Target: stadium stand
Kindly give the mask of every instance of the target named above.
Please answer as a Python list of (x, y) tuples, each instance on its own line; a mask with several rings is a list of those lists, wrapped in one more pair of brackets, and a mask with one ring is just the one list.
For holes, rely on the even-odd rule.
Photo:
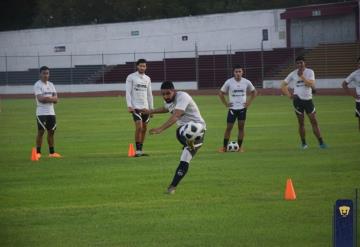
[[(169, 79), (175, 81), (199, 81), (199, 88), (213, 88), (220, 87), (226, 79), (232, 76), (231, 68), (233, 64), (239, 64), (243, 66), (245, 70), (244, 76), (252, 81), (256, 87), (261, 87), (263, 74), (265, 79), (283, 79), (294, 67), (294, 60), (296, 56), (305, 55), (308, 66), (315, 70), (317, 78), (341, 78), (353, 71), (355, 62), (360, 53), (360, 43), (343, 43), (339, 44), (321, 44), (313, 49), (293, 48), (281, 48), (264, 51), (241, 51), (230, 54), (200, 55), (196, 58), (167, 58), (161, 61), (148, 61), (148, 74), (154, 81), (158, 82)], [(73, 68), (51, 68), (51, 81), (57, 84), (111, 83), (125, 82), (127, 75), (131, 73), (135, 70), (135, 66), (134, 62), (128, 62), (124, 64), (112, 65), (77, 65)], [(26, 85), (33, 84), (38, 78), (38, 69), (30, 69), (26, 71), (18, 71), (0, 72), (0, 84), (19, 85)], [(196, 72), (196, 62), (198, 65), (198, 75)], [(260, 65), (264, 63), (264, 68)]]
[[(57, 84), (70, 84), (71, 82), (75, 84), (87, 83), (91, 83), (91, 76), (98, 72), (104, 67), (101, 65), (78, 65), (73, 68), (51, 68), (51, 81)], [(38, 81), (39, 73), (38, 69), (30, 69), (26, 71), (16, 71), (0, 72), (0, 85), (29, 85), (34, 84), (37, 79)]]
[[(302, 52), (305, 56), (307, 62), (307, 66), (315, 71), (316, 78), (343, 78), (351, 73), (355, 69), (355, 65), (360, 54), (360, 43), (349, 43), (327, 44), (321, 44), (316, 47), (312, 49), (307, 49)], [(290, 71), (294, 69), (293, 61), (290, 61), (287, 65), (282, 67), (278, 72), (271, 75), (264, 76), (267, 79), (282, 79), (286, 77)], [(265, 62), (266, 66), (268, 64)]]

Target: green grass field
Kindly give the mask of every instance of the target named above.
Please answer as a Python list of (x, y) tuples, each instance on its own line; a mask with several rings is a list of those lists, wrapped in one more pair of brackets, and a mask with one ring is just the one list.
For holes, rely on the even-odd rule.
[[(324, 139), (330, 147), (326, 150), (319, 149), (308, 122), (307, 129), (308, 150), (300, 150), (296, 119), (290, 101), (280, 96), (259, 96), (249, 110), (244, 145), (246, 153), (232, 153), (222, 154), (215, 152), (221, 144), (225, 123), (226, 110), (215, 96), (195, 96), (196, 100), (208, 127), (204, 146), (192, 162), (188, 173), (179, 186), (175, 195), (164, 194), (178, 164), (181, 148), (175, 138), (175, 126), (158, 136), (147, 136), (144, 148), (151, 156), (138, 158), (127, 158), (128, 143), (133, 142), (133, 122), (126, 110), (124, 97), (74, 98), (63, 98), (56, 107), (58, 126), (56, 134), (56, 150), (65, 157), (55, 160), (47, 158), (47, 144), (43, 148), (44, 158), (34, 163), (29, 160), (31, 149), (34, 144), (36, 125), (34, 113), (36, 104), (33, 99), (15, 100), (2, 100), (0, 119), (0, 246), (317, 246), (332, 246), (332, 212), (335, 201), (341, 198), (354, 198), (354, 189), (360, 186), (360, 135), (354, 115), (354, 103), (350, 97), (331, 96), (319, 96), (314, 99)], [(298, 199), (294, 201), (283, 201), (283, 194), (287, 177), (292, 177)], [(152, 118), (150, 127), (157, 127), (169, 117), (168, 113)], [(156, 106), (160, 106), (163, 100), (156, 96)], [(236, 141), (236, 131), (232, 137)]]

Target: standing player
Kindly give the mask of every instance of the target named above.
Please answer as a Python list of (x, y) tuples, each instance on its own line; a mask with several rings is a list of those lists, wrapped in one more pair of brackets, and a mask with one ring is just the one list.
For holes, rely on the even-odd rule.
[(136, 63), (137, 71), (129, 75), (126, 80), (126, 98), (128, 110), (129, 113), (132, 113), (133, 119), (135, 123), (135, 136), (136, 150), (135, 157), (145, 156), (142, 150), (147, 128), (147, 125), (150, 119), (150, 115), (143, 112), (145, 110), (153, 109), (153, 99), (151, 87), (151, 81), (150, 77), (145, 74), (146, 68), (147, 68), (145, 59), (139, 59)]
[(40, 80), (35, 83), (34, 87), (34, 91), (37, 105), (36, 112), (38, 131), (36, 139), (37, 154), (39, 159), (41, 156), (41, 150), (43, 135), (47, 129), (47, 139), (49, 150), (49, 157), (54, 158), (61, 158), (61, 155), (55, 152), (54, 145), (54, 135), (56, 127), (56, 118), (54, 109), (54, 105), (58, 102), (57, 94), (53, 83), (49, 82), (49, 78), (50, 72), (48, 67), (44, 66), (40, 68)]
[[(358, 69), (353, 72), (343, 81), (342, 86), (347, 93), (348, 95), (352, 96), (355, 100), (356, 104), (355, 109), (355, 115), (358, 119), (358, 128), (360, 132), (360, 58), (359, 56), (357, 63), (358, 61)], [(348, 88), (348, 85), (351, 84), (355, 86), (356, 87), (356, 91), (353, 91)]]
[(180, 159), (180, 164), (179, 164), (172, 181), (168, 188), (167, 193), (174, 194), (177, 186), (181, 180), (186, 174), (190, 162), (203, 143), (204, 135), (200, 139), (193, 142), (186, 141), (186, 139), (180, 132), (181, 127), (190, 122), (199, 123), (205, 131), (206, 126), (205, 122), (201, 115), (197, 105), (188, 93), (175, 90), (173, 83), (170, 81), (164, 81), (161, 86), (161, 93), (165, 101), (165, 103), (163, 107), (152, 110), (149, 111), (149, 114), (154, 114), (170, 112), (171, 114), (170, 118), (158, 128), (154, 128), (149, 131), (150, 134), (160, 134), (175, 123), (179, 126), (176, 131), (177, 140), (183, 145), (183, 150)]
[[(239, 65), (235, 65), (233, 71), (234, 77), (228, 79), (220, 89), (219, 96), (221, 100), (225, 107), (229, 108), (227, 118), (227, 126), (224, 134), (223, 147), (218, 151), (222, 152), (226, 152), (228, 143), (230, 138), (232, 129), (236, 120), (238, 120), (238, 139), (239, 151), (243, 152), (242, 144), (244, 137), (244, 129), (246, 117), (247, 108), (249, 107), (256, 96), (257, 93), (252, 83), (248, 80), (242, 77), (243, 73), (243, 68)], [(225, 98), (225, 94), (229, 94), (229, 103)], [(247, 101), (247, 93), (250, 92), (250, 97)]]
[[(305, 136), (304, 111), (307, 114), (311, 123), (314, 135), (317, 137), (319, 143), (319, 147), (323, 149), (327, 147), (322, 138), (316, 115), (315, 107), (312, 100), (312, 90), (315, 85), (315, 78), (314, 71), (306, 67), (305, 58), (299, 55), (296, 60), (297, 69), (291, 72), (285, 79), (282, 83), (281, 88), (282, 92), (292, 100), (293, 100), (293, 103), (298, 121), (299, 127), (299, 132), (301, 139), (301, 149), (307, 149), (308, 147)], [(294, 89), (293, 95), (289, 90), (288, 85), (294, 83), (293, 87)]]

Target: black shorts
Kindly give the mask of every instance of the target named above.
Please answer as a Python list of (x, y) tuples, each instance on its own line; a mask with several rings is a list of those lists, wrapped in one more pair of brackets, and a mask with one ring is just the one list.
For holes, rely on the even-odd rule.
[(355, 116), (359, 118), (360, 118), (360, 102), (356, 102), (355, 112)]
[[(189, 150), (193, 157), (196, 153), (201, 147), (204, 141), (204, 139), (205, 133), (204, 133), (201, 139), (197, 140), (196, 139), (194, 143), (195, 149), (189, 149)], [(183, 126), (181, 126), (177, 128), (176, 133), (176, 137), (179, 142), (183, 145), (183, 148), (186, 148), (188, 145), (185, 136), (181, 135), (180, 132), (180, 128)]]
[(132, 112), (133, 120), (136, 121), (142, 121), (144, 123), (148, 123), (150, 120), (150, 116), (151, 115), (142, 113), (138, 110), (136, 109)]
[(56, 116), (54, 115), (40, 115), (35, 118), (37, 118), (37, 122), (38, 130), (55, 130), (56, 128)]
[(235, 123), (236, 119), (239, 121), (245, 121), (246, 119), (246, 115), (247, 109), (245, 108), (243, 109), (237, 110), (229, 109), (227, 117), (227, 123)]
[(298, 115), (302, 115), (304, 114), (304, 110), (307, 114), (315, 113), (315, 107), (313, 103), (312, 99), (308, 100), (303, 100), (296, 96), (294, 96), (293, 103), (293, 105), (295, 109), (295, 113)]

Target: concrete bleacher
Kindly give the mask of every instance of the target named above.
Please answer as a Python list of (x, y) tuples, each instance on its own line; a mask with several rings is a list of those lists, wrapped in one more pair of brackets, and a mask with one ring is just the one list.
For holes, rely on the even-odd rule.
[[(316, 47), (312, 49), (308, 49), (304, 50), (297, 55), (305, 55), (306, 63), (308, 67), (314, 70), (316, 78), (322, 79), (331, 78), (344, 78), (357, 68), (357, 60), (360, 55), (360, 43), (349, 43), (327, 44), (321, 44)], [(267, 79), (284, 79), (288, 74), (290, 72), (295, 69), (294, 58), (285, 66), (281, 68), (278, 72), (271, 75), (269, 74), (264, 77)]]
[[(166, 80), (171, 80), (175, 82), (193, 82), (198, 81), (198, 88), (218, 88), (223, 84), (225, 80), (232, 76), (232, 66), (239, 63), (244, 69), (244, 77), (252, 81), (256, 87), (262, 87), (262, 72), (266, 76), (273, 76), (278, 74), (292, 62), (295, 56), (303, 52), (303, 49), (280, 48), (268, 51), (243, 51), (232, 54), (219, 54), (199, 55), (197, 59), (195, 57), (189, 58), (169, 58), (159, 61), (148, 61), (147, 66), (147, 73), (151, 78), (153, 82), (160, 82)], [(73, 68), (51, 68), (50, 75), (50, 80), (56, 84), (66, 84), (105, 83), (123, 83), (128, 75), (134, 72), (136, 67), (134, 62), (126, 62), (125, 64), (109, 65), (77, 65)], [(30, 69), (26, 71), (20, 71), (0, 72), (0, 84), (19, 85), (29, 85), (34, 83), (38, 78), (38, 69)], [(264, 63), (264, 69), (262, 69), (262, 59)], [(198, 67), (198, 74), (196, 71), (196, 63)]]
[[(77, 65), (73, 68), (50, 68), (50, 81), (51, 81), (57, 84), (69, 84), (73, 83), (76, 84), (89, 83), (93, 82), (90, 79), (93, 75), (104, 67), (101, 65)], [(39, 78), (39, 69), (30, 69), (26, 71), (16, 71), (0, 72), (0, 85), (30, 85), (35, 83)]]

